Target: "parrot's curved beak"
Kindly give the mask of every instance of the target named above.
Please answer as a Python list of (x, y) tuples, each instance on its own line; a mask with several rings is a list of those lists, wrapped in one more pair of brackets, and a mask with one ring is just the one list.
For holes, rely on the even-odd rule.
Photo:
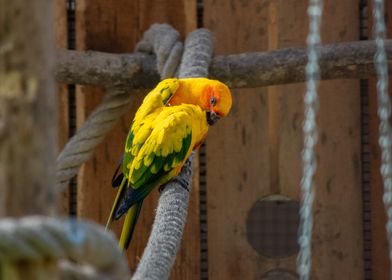
[(206, 113), (207, 123), (211, 126), (215, 124), (220, 118), (220, 116), (214, 112), (212, 111), (207, 111)]

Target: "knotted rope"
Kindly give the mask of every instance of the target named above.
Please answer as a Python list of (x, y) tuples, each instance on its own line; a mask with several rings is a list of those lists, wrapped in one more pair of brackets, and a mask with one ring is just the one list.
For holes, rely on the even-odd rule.
[(157, 69), (162, 79), (174, 77), (178, 67), (180, 63), (183, 50), (183, 43), (179, 41), (180, 34), (174, 29), (170, 25), (164, 24), (153, 24), (150, 29), (145, 32), (142, 39), (136, 46), (136, 51), (142, 52), (150, 54), (152, 53), (156, 54)]

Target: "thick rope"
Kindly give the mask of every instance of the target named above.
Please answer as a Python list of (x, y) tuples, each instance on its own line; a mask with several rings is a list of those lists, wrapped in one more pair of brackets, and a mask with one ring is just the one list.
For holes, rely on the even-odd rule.
[(117, 245), (117, 242), (113, 235), (104, 232), (101, 226), (85, 221), (76, 221), (80, 236), (73, 238), (72, 223), (68, 220), (61, 220), (53, 218), (35, 216), (15, 220), (17, 219), (5, 219), (0, 221), (0, 264), (8, 266), (12, 266), (13, 263), (26, 262), (33, 262), (40, 261), (44, 259), (68, 261), (68, 265), (59, 266), (65, 270), (61, 279), (75, 279), (73, 274), (67, 274), (71, 269), (75, 270), (73, 263), (77, 262), (80, 268), (78, 273), (81, 277), (89, 275), (99, 275), (96, 279), (129, 279), (129, 273), (126, 261)]
[(308, 56), (308, 62), (306, 68), (306, 93), (304, 98), (305, 108), (305, 118), (303, 126), (304, 142), (304, 147), (302, 152), (303, 172), (303, 176), (301, 182), (301, 190), (302, 198), (300, 210), (300, 225), (298, 239), (300, 250), (298, 255), (297, 266), (298, 273), (301, 280), (308, 280), (310, 276), (312, 261), (311, 241), (312, 237), (313, 221), (312, 207), (314, 198), (314, 186), (313, 177), (315, 173), (317, 165), (316, 156), (314, 150), (318, 137), (316, 120), (316, 116), (319, 105), (319, 101), (317, 93), (317, 84), (320, 77), (320, 71), (318, 61), (318, 53), (317, 48), (320, 43), (320, 26), (323, 4), (323, 0), (310, 0), (308, 9), (309, 21), (309, 33), (307, 38)]
[[(155, 280), (168, 279), (171, 268), (174, 263), (177, 251), (181, 241), (187, 214), (189, 195), (191, 190), (192, 176), (192, 159), (188, 159), (179, 176), (167, 184), (161, 194), (151, 234), (149, 240), (138, 267), (132, 279), (135, 280), (144, 279)], [(183, 78), (190, 77), (206, 77), (208, 74), (208, 68), (212, 57), (213, 47), (213, 36), (207, 29), (199, 29), (189, 34), (185, 43), (185, 50), (180, 68), (179, 77)], [(189, 192), (182, 187), (185, 183), (188, 186)]]
[(147, 53), (155, 53), (157, 57), (157, 69), (162, 79), (170, 78), (175, 76), (176, 71), (181, 61), (181, 57), (183, 49), (183, 44), (179, 40), (180, 35), (177, 30), (173, 29), (170, 25), (166, 24), (153, 24), (150, 29), (145, 32), (142, 40), (138, 43), (136, 47), (136, 51)]
[[(383, 179), (384, 191), (383, 199), (387, 216), (387, 222), (386, 226), (387, 232), (387, 237), (389, 245), (389, 258), (392, 263), (392, 163), (391, 146), (392, 148), (391, 134), (392, 130), (389, 121), (391, 114), (391, 104), (388, 92), (388, 67), (385, 46), (386, 29), (384, 19), (384, 0), (373, 0), (374, 30), (374, 34), (377, 51), (374, 60), (376, 70), (378, 78), (377, 87), (378, 109), (378, 115), (380, 119), (379, 132), (379, 143), (381, 150), (381, 166), (380, 170)], [(392, 274), (390, 271), (389, 279), (392, 279)]]
[(94, 150), (102, 141), (105, 136), (113, 127), (121, 116), (128, 110), (132, 95), (128, 94), (125, 90), (119, 89), (110, 89), (102, 102), (87, 119), (77, 133), (69, 141), (65, 146), (63, 150), (58, 157), (57, 162), (57, 181), (62, 191), (71, 178), (76, 175), (81, 165), (90, 158)]

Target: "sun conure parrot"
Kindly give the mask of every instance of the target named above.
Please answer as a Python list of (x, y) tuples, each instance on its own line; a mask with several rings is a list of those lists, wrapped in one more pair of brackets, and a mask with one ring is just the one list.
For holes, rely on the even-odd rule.
[(198, 147), (206, 137), (210, 125), (214, 124), (219, 118), (227, 115), (231, 109), (232, 103), (231, 92), (226, 85), (218, 81), (205, 78), (197, 78), (177, 79), (173, 78), (161, 81), (145, 98), (142, 104), (136, 113), (125, 144), (125, 152), (112, 180), (112, 185), (119, 188), (106, 227), (126, 213), (125, 219), (120, 239), (120, 247), (124, 250), (128, 248), (144, 199), (154, 187), (163, 185), (179, 174), (182, 167), (192, 151)]

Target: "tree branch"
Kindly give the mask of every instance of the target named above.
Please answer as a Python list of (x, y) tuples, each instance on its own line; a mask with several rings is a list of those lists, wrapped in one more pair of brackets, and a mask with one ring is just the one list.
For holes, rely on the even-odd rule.
[[(155, 56), (140, 53), (126, 54), (113, 54), (89, 51), (85, 52), (65, 50), (58, 51), (57, 77), (58, 81), (71, 84), (96, 85), (94, 86), (109, 87), (116, 86), (130, 89), (141, 88), (152, 88), (159, 80), (159, 75), (156, 69)], [(233, 88), (257, 87), (301, 82), (305, 80), (304, 72), (306, 61), (306, 48), (288, 48), (270, 52), (258, 52), (219, 56), (214, 57), (209, 70), (210, 78), (217, 79), (228, 84)], [(324, 45), (320, 47), (321, 80), (338, 79), (361, 79), (376, 75), (373, 65), (373, 57), (375, 53), (375, 46), (372, 40)], [(386, 40), (386, 49), (388, 57), (389, 69), (392, 69), (392, 40)]]

